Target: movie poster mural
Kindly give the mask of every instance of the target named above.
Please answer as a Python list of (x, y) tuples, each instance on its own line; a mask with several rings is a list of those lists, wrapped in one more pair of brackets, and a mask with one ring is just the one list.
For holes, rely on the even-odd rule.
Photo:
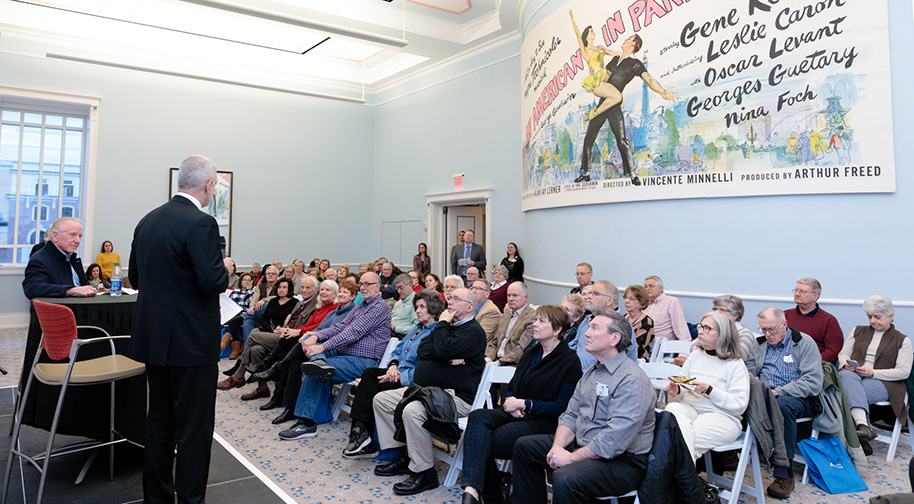
[(570, 4), (551, 14), (526, 35), (522, 49), (522, 210), (585, 204), (660, 199), (826, 193), (895, 192), (887, 12), (886, 0), (587, 0)]

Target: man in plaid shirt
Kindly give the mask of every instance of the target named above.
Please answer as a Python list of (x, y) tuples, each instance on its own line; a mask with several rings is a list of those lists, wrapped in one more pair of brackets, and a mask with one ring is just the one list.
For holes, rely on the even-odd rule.
[(360, 377), (366, 368), (378, 366), (390, 338), (391, 313), (388, 304), (380, 297), (380, 277), (375, 273), (370, 272), (363, 275), (359, 283), (359, 289), (364, 301), (353, 308), (345, 319), (328, 328), (303, 335), (301, 343), (306, 354), (311, 360), (302, 364), (303, 380), (294, 414), (299, 419), (290, 429), (280, 432), (279, 437), (284, 440), (292, 440), (316, 436), (316, 424), (332, 420), (330, 397), (333, 383), (346, 383)]

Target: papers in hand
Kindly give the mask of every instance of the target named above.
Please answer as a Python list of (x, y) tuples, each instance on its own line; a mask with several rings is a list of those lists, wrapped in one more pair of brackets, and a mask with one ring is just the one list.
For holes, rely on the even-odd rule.
[(458, 265), (463, 266), (467, 266), (469, 263), (470, 259), (463, 258), (459, 258), (461, 259), (458, 259)]
[(221, 324), (223, 325), (241, 312), (242, 308), (229, 297), (226, 292), (225, 293), (220, 294), (220, 314)]

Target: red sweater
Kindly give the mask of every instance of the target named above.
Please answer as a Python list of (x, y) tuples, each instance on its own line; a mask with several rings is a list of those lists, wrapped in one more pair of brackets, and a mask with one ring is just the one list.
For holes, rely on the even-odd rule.
[(320, 308), (316, 309), (306, 323), (298, 328), (300, 336), (307, 332), (315, 330), (329, 313), (336, 309), (340, 304), (328, 304), (323, 306)]
[(817, 306), (813, 316), (800, 314), (797, 308), (786, 310), (785, 314), (789, 327), (810, 335), (817, 345), (823, 360), (834, 364), (844, 342), (844, 335), (838, 321), (834, 316)]

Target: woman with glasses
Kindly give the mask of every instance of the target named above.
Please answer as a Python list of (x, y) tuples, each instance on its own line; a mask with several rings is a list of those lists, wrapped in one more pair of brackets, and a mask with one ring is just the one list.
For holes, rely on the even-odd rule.
[(723, 314), (734, 321), (740, 336), (740, 345), (744, 354), (744, 360), (748, 369), (752, 370), (756, 368), (757, 363), (761, 349), (757, 339), (760, 335), (753, 332), (740, 323), (744, 314), (745, 309), (742, 301), (738, 296), (732, 295), (720, 295), (713, 299), (713, 311)]
[(650, 359), (652, 343), (654, 339), (654, 323), (652, 318), (642, 311), (649, 306), (650, 300), (646, 289), (640, 285), (633, 285), (626, 288), (623, 295), (626, 312), (625, 317), (631, 324), (634, 331), (638, 347), (638, 358), (642, 358), (646, 360)]
[(742, 351), (739, 343), (739, 333), (733, 320), (717, 312), (709, 312), (703, 316), (698, 326), (698, 336), (693, 346), (693, 350), (682, 367), (682, 376), (694, 378), (687, 383), (679, 384), (671, 382), (665, 387), (670, 396), (666, 409), (676, 417), (683, 437), (694, 460), (715, 446), (736, 441), (742, 429), (741, 418), (749, 403), (749, 373), (743, 361)]
[(534, 344), (525, 351), (509, 384), (507, 395), (502, 408), (477, 410), (470, 413), (464, 436), (464, 457), (461, 483), (465, 491), (462, 503), (480, 503), (480, 496), (486, 504), (502, 503), (501, 476), (494, 459), (512, 459), (514, 443), (524, 435), (555, 433), (558, 416), (563, 413), (582, 374), (578, 357), (563, 338), (570, 325), (569, 317), (561, 306), (544, 305), (537, 308), (533, 331)]

